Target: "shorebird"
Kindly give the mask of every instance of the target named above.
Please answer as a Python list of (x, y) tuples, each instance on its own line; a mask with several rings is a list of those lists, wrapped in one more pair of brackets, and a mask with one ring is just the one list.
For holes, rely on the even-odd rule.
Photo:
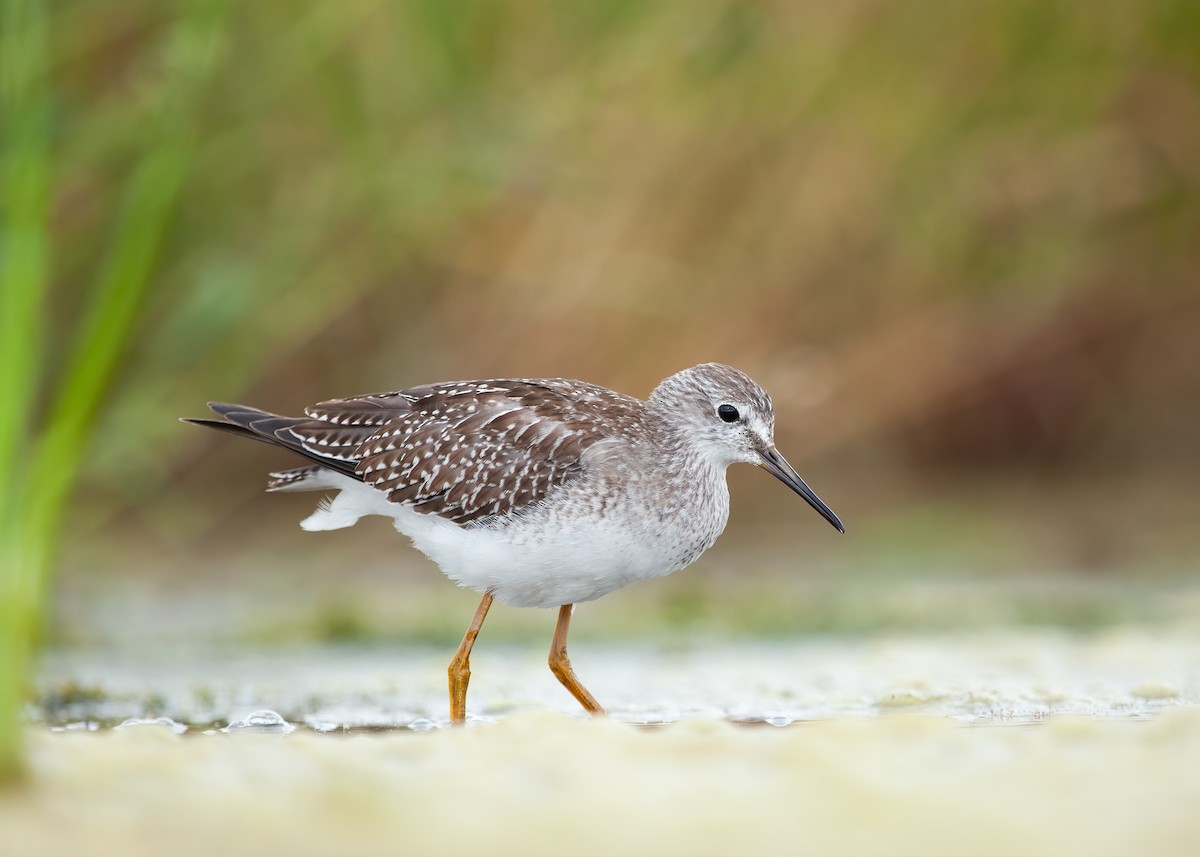
[(598, 598), (632, 582), (659, 577), (685, 568), (711, 547), (726, 525), (729, 509), (726, 467), (740, 461), (760, 466), (791, 488), (842, 533), (843, 524), (774, 447), (774, 409), (769, 395), (746, 374), (724, 364), (710, 363), (683, 370), (663, 380), (644, 401), (586, 382), (554, 378), (446, 382), (322, 402), (305, 409), (304, 417), (287, 417), (239, 404), (208, 403), (219, 419), (183, 420), (283, 447), (309, 460), (307, 466), (271, 473), (267, 491), (337, 491), (300, 524), (306, 530), (321, 531), (353, 526), (362, 516), (384, 515), (451, 579), (483, 596), (448, 670), (451, 722), (465, 720), (471, 650), (492, 603), (559, 609), (548, 662), (553, 674), (590, 714), (605, 711), (575, 675), (567, 655), (567, 636), (574, 605)]

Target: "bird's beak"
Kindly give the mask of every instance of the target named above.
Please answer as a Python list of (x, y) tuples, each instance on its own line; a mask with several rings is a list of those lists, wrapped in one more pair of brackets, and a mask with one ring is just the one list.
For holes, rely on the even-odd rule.
[(813, 491), (774, 447), (769, 447), (758, 452), (762, 460), (761, 466), (801, 496), (832, 525), (840, 532), (845, 533), (844, 526), (838, 517)]

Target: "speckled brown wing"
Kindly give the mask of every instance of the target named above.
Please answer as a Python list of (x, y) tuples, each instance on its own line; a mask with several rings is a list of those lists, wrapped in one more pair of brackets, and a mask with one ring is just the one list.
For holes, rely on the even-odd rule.
[(389, 500), (463, 524), (518, 510), (542, 499), (550, 490), (580, 474), (583, 451), (598, 440), (637, 428), (643, 403), (594, 385), (558, 379), (506, 379), (428, 385), (399, 392), (324, 402), (306, 410), (310, 420), (289, 428), (307, 450), (342, 461), (355, 461), (356, 476), (387, 494)]
[(304, 409), (308, 419), (294, 420), (284, 429), (306, 451), (312, 456), (350, 465), (353, 472), (361, 460), (360, 448), (383, 429), (398, 420), (407, 418), (412, 412), (413, 403), (419, 400), (422, 388), (412, 390), (368, 395), (322, 402)]

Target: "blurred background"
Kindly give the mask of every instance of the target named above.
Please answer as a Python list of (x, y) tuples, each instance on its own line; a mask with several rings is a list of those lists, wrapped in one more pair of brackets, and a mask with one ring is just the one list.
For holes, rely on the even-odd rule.
[[(742, 367), (774, 395), (779, 448), (848, 524), (843, 538), (788, 491), (752, 468), (732, 470), (733, 514), (724, 539), (690, 571), (615, 594), (580, 613), (576, 635), (767, 635), (1018, 623), (1094, 629), (1121, 622), (1194, 620), (1200, 539), (1200, 6), (1189, 0), (980, 0), (970, 3), (582, 0), (572, 3), (415, 0), (240, 4), (207, 0), (100, 4), (63, 0), (46, 20), (50, 276), (41, 418), (102, 271), (122, 258), (145, 282), (113, 379), (103, 394), (62, 528), (51, 639), (64, 646), (135, 639), (455, 641), (475, 605), (378, 519), (338, 533), (300, 532), (316, 495), (263, 496), (265, 473), (289, 465), (287, 455), (177, 423), (218, 398), (291, 414), (317, 400), (451, 378), (574, 376), (644, 397), (665, 374), (712, 359)], [(488, 621), (491, 636), (548, 641), (550, 614), (506, 609)]]

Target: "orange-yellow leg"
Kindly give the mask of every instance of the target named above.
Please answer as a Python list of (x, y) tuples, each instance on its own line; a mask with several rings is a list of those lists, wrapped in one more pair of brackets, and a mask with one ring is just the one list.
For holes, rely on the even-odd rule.
[(550, 669), (563, 686), (569, 691), (590, 714), (601, 715), (606, 713), (604, 709), (578, 680), (571, 666), (567, 653), (567, 638), (569, 626), (573, 611), (573, 604), (567, 604), (560, 607), (559, 613), (548, 661)]
[(466, 694), (471, 673), (469, 659), (475, 641), (493, 600), (491, 593), (485, 593), (457, 651), (448, 668), (450, 711), (450, 718), (453, 723), (461, 723), (465, 721), (466, 709)]

